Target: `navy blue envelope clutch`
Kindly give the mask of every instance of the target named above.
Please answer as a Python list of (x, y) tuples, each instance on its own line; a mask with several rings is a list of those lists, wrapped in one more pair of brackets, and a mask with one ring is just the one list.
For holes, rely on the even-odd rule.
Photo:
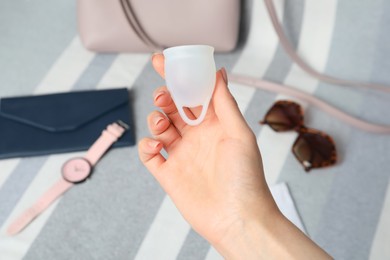
[(131, 128), (112, 146), (117, 147), (130, 146), (135, 144), (134, 128), (128, 91), (125, 87), (120, 89), (81, 91), (55, 94), (7, 98), (0, 99), (0, 159), (14, 157), (32, 156), (67, 152), (74, 151), (87, 150), (101, 134), (108, 124), (121, 120)]

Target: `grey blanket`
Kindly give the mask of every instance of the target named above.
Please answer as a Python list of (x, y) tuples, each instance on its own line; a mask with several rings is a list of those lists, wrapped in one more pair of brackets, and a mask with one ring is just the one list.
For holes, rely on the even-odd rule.
[[(84, 153), (78, 153), (0, 160), (0, 259), (217, 259), (221, 258), (182, 218), (170, 200), (140, 162), (136, 146), (111, 150), (99, 163), (91, 180), (73, 188), (18, 236), (10, 238), (5, 235), (5, 230), (10, 221), (27, 207), (59, 177), (60, 166), (66, 159)], [(337, 259), (390, 259), (389, 245), (390, 241), (390, 136), (367, 133), (352, 127), (313, 106), (305, 106), (305, 125), (328, 132), (335, 140), (340, 160), (336, 166), (305, 173), (290, 151), (296, 137), (295, 133), (277, 134), (257, 123), (276, 99), (291, 98), (237, 84), (230, 84), (230, 88), (235, 96), (244, 115), (256, 135), (263, 157), (268, 184), (280, 182), (287, 183), (309, 236)], [(1, 0), (0, 5), (0, 97), (126, 86), (131, 90), (135, 118), (137, 141), (148, 134), (145, 116), (155, 109), (152, 104), (152, 90), (164, 83), (152, 69), (149, 54), (97, 54), (85, 51), (77, 35), (75, 1), (27, 1)], [(325, 0), (310, 1), (296, 0), (287, 1), (275, 0), (279, 15), (289, 39), (302, 57), (316, 69), (341, 78), (390, 84), (390, 2), (382, 0), (363, 0), (347, 1)], [(303, 73), (287, 56), (279, 44), (261, 0), (244, 1), (242, 30), (239, 48), (230, 54), (216, 54), (217, 67), (225, 66), (228, 71), (282, 83), (304, 90), (353, 115), (372, 122), (390, 124), (390, 95), (357, 88), (336, 86), (319, 82)]]

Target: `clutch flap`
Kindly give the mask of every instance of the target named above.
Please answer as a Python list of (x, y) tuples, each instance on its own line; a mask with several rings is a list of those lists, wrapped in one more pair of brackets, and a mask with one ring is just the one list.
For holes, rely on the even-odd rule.
[(93, 120), (119, 107), (128, 103), (129, 97), (128, 91), (125, 87), (120, 89), (81, 91), (46, 95), (5, 98), (0, 100), (0, 116), (34, 127), (42, 129), (46, 131), (55, 132), (72, 131)]

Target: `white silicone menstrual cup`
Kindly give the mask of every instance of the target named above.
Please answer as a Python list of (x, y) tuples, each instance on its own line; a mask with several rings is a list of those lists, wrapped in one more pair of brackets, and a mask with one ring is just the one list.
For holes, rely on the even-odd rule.
[[(175, 104), (183, 120), (189, 125), (195, 126), (202, 122), (206, 114), (210, 100), (213, 94), (216, 78), (216, 69), (213, 55), (214, 49), (213, 47), (205, 45), (186, 45), (165, 49), (163, 52), (165, 59), (165, 78), (168, 90), (169, 90)], [(198, 118), (194, 120), (187, 117), (184, 111), (183, 107), (193, 108), (198, 106), (202, 106), (202, 111)]]

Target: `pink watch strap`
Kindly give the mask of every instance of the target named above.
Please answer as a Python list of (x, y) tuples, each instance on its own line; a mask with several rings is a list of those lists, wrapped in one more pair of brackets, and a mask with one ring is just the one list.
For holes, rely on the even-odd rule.
[(113, 143), (117, 141), (117, 139), (121, 137), (125, 130), (124, 128), (117, 123), (113, 123), (108, 126), (102, 133), (102, 134), (98, 140), (90, 147), (85, 156), (85, 158), (89, 161), (92, 166), (94, 166), (97, 162)]
[(73, 186), (73, 184), (63, 179), (61, 179), (47, 191), (44, 194), (35, 204), (22, 213), (9, 227), (7, 231), (7, 235), (13, 235), (20, 232), (22, 230), (36, 217), (46, 209), (51, 204), (63, 193)]
[[(62, 178), (46, 192), (43, 195), (35, 204), (25, 211), (12, 223), (10, 225), (7, 231), (8, 235), (14, 235), (18, 233), (22, 230), (51, 204), (59, 197), (70, 188), (75, 184), (69, 182)], [(95, 142), (90, 148), (87, 152), (85, 157), (93, 167), (101, 157), (108, 149), (108, 148), (122, 136), (125, 131), (127, 127), (122, 121), (117, 123), (113, 123), (107, 126), (107, 128), (103, 131), (101, 136)]]

